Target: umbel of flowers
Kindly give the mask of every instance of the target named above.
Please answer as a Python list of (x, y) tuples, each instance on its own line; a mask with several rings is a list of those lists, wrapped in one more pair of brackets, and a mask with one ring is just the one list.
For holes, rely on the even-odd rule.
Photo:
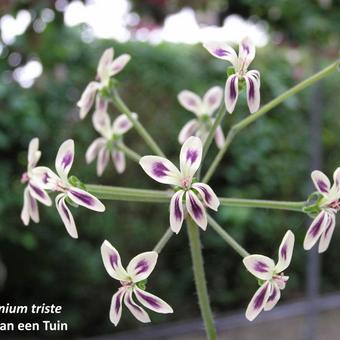
[[(260, 109), (260, 73), (256, 70), (247, 71), (255, 56), (255, 46), (248, 37), (240, 42), (238, 55), (228, 44), (219, 42), (208, 42), (203, 45), (215, 57), (231, 62), (225, 87), (225, 107), (228, 112), (233, 112), (240, 91), (246, 86), (248, 108), (253, 115), (250, 122), (247, 117), (231, 128), (225, 139), (221, 122), (224, 116), (224, 107), (220, 107), (223, 95), (221, 87), (215, 86), (209, 89), (202, 98), (188, 90), (181, 91), (178, 96), (179, 103), (197, 116), (185, 125), (179, 133), (178, 140), (182, 145), (179, 158), (179, 168), (166, 158), (160, 148), (140, 122), (118, 95), (115, 82), (112, 78), (120, 72), (131, 59), (126, 53), (115, 59), (113, 48), (106, 49), (99, 61), (96, 80), (89, 83), (77, 104), (80, 109), (80, 118), (84, 119), (96, 101), (92, 120), (94, 128), (101, 136), (93, 141), (87, 150), (85, 158), (88, 164), (97, 158), (97, 175), (101, 176), (111, 158), (118, 174), (125, 170), (125, 155), (138, 162), (147, 175), (156, 181), (170, 186), (169, 190), (163, 191), (92, 185), (87, 185), (69, 174), (74, 160), (74, 142), (70, 139), (61, 144), (55, 160), (56, 173), (46, 166), (36, 166), (41, 156), (38, 137), (29, 143), (27, 169), (20, 179), (25, 185), (21, 219), (26, 226), (30, 221), (39, 222), (38, 201), (47, 207), (52, 205), (51, 195), (55, 195), (56, 208), (70, 236), (77, 239), (78, 233), (69, 205), (76, 207), (80, 205), (94, 211), (102, 212), (106, 209), (98, 198), (115, 200), (140, 201), (154, 203), (169, 202), (169, 228), (152, 251), (144, 252), (132, 258), (126, 269), (122, 266), (119, 252), (107, 240), (102, 243), (101, 252), (104, 265), (109, 275), (119, 282), (119, 287), (111, 299), (110, 320), (116, 326), (120, 320), (124, 304), (136, 319), (142, 322), (150, 322), (150, 318), (144, 308), (162, 314), (173, 313), (172, 307), (160, 298), (146, 291), (146, 281), (154, 269), (159, 255), (173, 233), (178, 234), (185, 219), (187, 223), (197, 294), (208, 339), (217, 338), (206, 285), (199, 231), (207, 229), (208, 224), (237, 252), (242, 256), (245, 268), (259, 280), (259, 286), (248, 306), (245, 315), (248, 320), (253, 320), (263, 311), (270, 311), (278, 302), (289, 278), (283, 273), (291, 263), (295, 238), (291, 230), (287, 231), (279, 247), (277, 264), (271, 258), (257, 254), (251, 255), (221, 226), (208, 214), (207, 208), (217, 211), (220, 205), (235, 207), (272, 208), (303, 212), (313, 215), (314, 219), (306, 234), (303, 246), (307, 251), (319, 241), (319, 252), (323, 252), (328, 248), (335, 226), (335, 217), (340, 208), (340, 167), (335, 170), (333, 186), (321, 171), (314, 171), (311, 175), (319, 197), (312, 205), (308, 201), (296, 202), (225, 198), (219, 198), (211, 187), (199, 176), (205, 156), (214, 137), (219, 150), (207, 173), (215, 170), (231, 142), (236, 131), (240, 131), (292, 95), (335, 71), (339, 63), (334, 63)], [(141, 157), (123, 144), (123, 135), (133, 127), (154, 153)], [(121, 112), (112, 122), (109, 113), (109, 101)], [(220, 106), (217, 115), (213, 115)]]

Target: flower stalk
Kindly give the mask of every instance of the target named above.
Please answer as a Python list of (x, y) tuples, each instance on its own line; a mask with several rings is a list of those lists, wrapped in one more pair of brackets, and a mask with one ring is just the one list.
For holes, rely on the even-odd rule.
[(206, 183), (211, 179), (211, 177), (215, 171), (232, 141), (237, 134), (249, 125), (267, 113), (272, 109), (277, 106), (290, 97), (301, 91), (306, 88), (312, 85), (323, 78), (328, 76), (337, 70), (337, 66), (339, 65), (339, 61), (333, 63), (319, 72), (315, 74), (288, 90), (265, 105), (261, 109), (255, 113), (245, 118), (238, 123), (232, 126), (226, 138), (225, 144), (220, 150), (203, 178), (203, 182)]
[(196, 226), (192, 219), (188, 216), (186, 220), (191, 253), (193, 266), (194, 276), (197, 294), (203, 320), (207, 337), (207, 339), (212, 340), (217, 339), (216, 329), (214, 324), (214, 320), (211, 309), (210, 304), (206, 281), (204, 267), (199, 230), (198, 226)]
[(128, 147), (123, 143), (119, 143), (118, 145), (117, 143), (117, 148), (121, 151), (129, 158), (134, 161), (138, 163), (141, 157), (140, 155)]
[(160, 254), (163, 249), (167, 243), (173, 235), (174, 234), (170, 227), (169, 227), (161, 238), (156, 245), (153, 250), (159, 254)]

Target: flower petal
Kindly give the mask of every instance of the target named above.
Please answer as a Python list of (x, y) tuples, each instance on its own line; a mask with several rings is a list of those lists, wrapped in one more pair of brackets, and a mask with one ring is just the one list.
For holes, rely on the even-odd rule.
[(233, 75), (229, 76), (226, 83), (225, 92), (225, 104), (228, 112), (231, 113), (233, 112), (237, 101), (238, 95), (238, 78), (236, 75)]
[(213, 210), (217, 211), (218, 208), (220, 204), (220, 202), (218, 198), (210, 186), (204, 183), (195, 183), (191, 186), (199, 192), (200, 196), (205, 204), (207, 206)]
[(110, 68), (110, 76), (113, 76), (117, 74), (123, 70), (123, 69), (130, 60), (131, 58), (131, 56), (127, 54), (124, 54), (120, 56), (113, 61)]
[(113, 150), (111, 154), (112, 158), (112, 160), (117, 171), (120, 174), (124, 172), (126, 167), (126, 161), (124, 152)]
[(335, 185), (338, 191), (340, 191), (340, 167), (338, 167), (334, 172), (333, 177), (334, 181), (334, 185)]
[(83, 206), (91, 210), (101, 212), (105, 211), (105, 206), (96, 197), (84, 190), (75, 187), (71, 187), (67, 192), (67, 196), (74, 202), (79, 205)]
[(271, 284), (272, 288), (271, 293), (268, 299), (266, 305), (265, 303), (264, 309), (265, 311), (269, 311), (273, 309), (279, 300), (281, 296), (281, 293), (279, 287), (274, 283)]
[(272, 284), (268, 281), (266, 281), (256, 292), (250, 302), (248, 306), (245, 314), (246, 318), (250, 321), (253, 321), (263, 309), (267, 302), (271, 294), (271, 289)]
[(106, 145), (106, 141), (104, 138), (100, 137), (100, 138), (95, 139), (90, 145), (87, 150), (85, 155), (86, 163), (88, 164), (92, 162), (97, 156), (101, 148)]
[(207, 91), (203, 98), (203, 105), (205, 109), (205, 114), (212, 115), (213, 112), (218, 109), (221, 104), (223, 96), (223, 89), (219, 86), (214, 86)]
[(237, 56), (235, 50), (227, 44), (223, 42), (207, 42), (202, 45), (215, 57), (221, 59), (226, 60), (232, 63), (235, 68), (237, 64)]
[(318, 252), (321, 253), (325, 252), (328, 248), (336, 225), (335, 214), (333, 213), (328, 213), (328, 223), (323, 232), (320, 238), (320, 240), (318, 248)]
[(250, 112), (252, 113), (256, 112), (259, 108), (260, 104), (260, 76), (259, 72), (254, 70), (255, 71), (251, 71), (247, 72), (244, 78), (246, 82), (247, 94), (247, 101)]
[(104, 137), (109, 140), (112, 136), (113, 132), (111, 128), (111, 121), (108, 113), (104, 111), (97, 111), (93, 114), (92, 118), (92, 122), (95, 129), (98, 132)]
[(251, 39), (249, 37), (245, 37), (239, 44), (239, 63), (242, 64), (238, 66), (242, 67), (242, 71), (246, 71), (249, 65), (253, 60), (255, 56), (255, 46)]
[(67, 231), (72, 238), (78, 238), (78, 235), (73, 216), (72, 215), (70, 211), (65, 202), (65, 197), (66, 197), (64, 193), (58, 195), (55, 199), (56, 207), (59, 214), (65, 226)]
[(158, 254), (158, 253), (154, 251), (149, 251), (151, 252), (145, 252), (138, 255), (133, 258), (129, 263), (127, 267), (127, 272), (128, 274), (131, 278), (133, 282), (137, 282), (141, 281), (145, 279), (150, 275), (154, 268), (157, 262)]
[(67, 176), (72, 166), (74, 158), (74, 142), (71, 138), (62, 143), (59, 149), (57, 154), (55, 163), (55, 167), (59, 176), (60, 176), (63, 181), (67, 181)]
[(215, 137), (215, 142), (218, 148), (220, 149), (224, 146), (225, 140), (224, 134), (221, 126), (220, 125), (216, 128), (214, 139)]
[(122, 311), (122, 302), (125, 292), (125, 288), (120, 288), (113, 296), (111, 301), (110, 314), (110, 320), (116, 327), (119, 322), (121, 317)]
[(151, 321), (148, 315), (143, 308), (142, 308), (135, 303), (132, 298), (132, 290), (130, 289), (128, 289), (125, 294), (124, 298), (124, 302), (127, 308), (128, 308), (135, 318), (141, 322), (146, 323), (151, 322)]
[(96, 95), (96, 100), (95, 113), (93, 114), (99, 114), (106, 113), (108, 109), (108, 105), (109, 103), (107, 99), (105, 99), (99, 95), (97, 97)]
[(110, 72), (111, 65), (113, 60), (114, 53), (114, 49), (112, 48), (107, 48), (103, 53), (99, 61), (97, 69), (97, 74), (101, 80), (102, 81), (106, 81), (109, 76)]
[(156, 156), (145, 156), (140, 159), (139, 163), (143, 169), (146, 173), (148, 175), (152, 178), (158, 182), (166, 184), (175, 185), (181, 185), (180, 180), (181, 175), (179, 171), (174, 164), (165, 158)]
[(40, 166), (39, 167), (35, 167), (32, 171), (31, 181), (32, 181), (37, 184), (40, 188), (42, 188), (46, 190), (56, 190), (56, 186), (60, 180), (58, 176), (50, 169), (46, 167)]
[(32, 180), (31, 180), (28, 185), (30, 191), (30, 195), (37, 200), (43, 204), (47, 206), (51, 206), (52, 204), (52, 202), (49, 196), (44, 189), (43, 189), (37, 184)]
[(275, 265), (274, 261), (270, 258), (266, 256), (254, 254), (255, 255), (251, 255), (244, 257), (243, 262), (247, 270), (256, 277), (262, 280), (269, 280), (272, 278), (275, 266)]
[(188, 138), (182, 146), (180, 153), (180, 168), (182, 176), (186, 177), (190, 177), (192, 178), (198, 169), (201, 163), (202, 157), (202, 140), (198, 137), (193, 136)]
[(39, 160), (41, 156), (41, 151), (39, 151), (39, 140), (38, 138), (34, 138), (30, 141), (28, 149), (28, 169), (31, 169), (35, 167)]
[(36, 223), (40, 222), (39, 221), (39, 212), (37, 203), (35, 199), (30, 195), (30, 191), (28, 187), (26, 187), (24, 191), (24, 198), (23, 207), (21, 213), (21, 219), (23, 223), (27, 226), (29, 224), (30, 218)]
[(183, 203), (183, 199), (184, 191), (182, 190), (178, 190), (172, 197), (170, 203), (170, 225), (171, 229), (174, 233), (178, 234), (182, 226), (184, 218)]
[[(128, 115), (122, 114), (118, 116), (113, 123), (112, 129), (114, 134), (119, 135), (125, 134), (127, 131), (131, 129), (133, 125), (127, 116)], [(135, 113), (132, 113), (134, 118), (137, 119), (138, 117), (139, 116)]]
[(184, 90), (179, 93), (177, 98), (178, 98), (179, 103), (187, 110), (192, 112), (198, 116), (202, 113), (202, 101), (200, 97), (198, 95), (191, 91), (187, 90)]
[(274, 270), (278, 273), (280, 273), (286, 269), (289, 265), (290, 264), (293, 252), (294, 246), (295, 237), (293, 233), (289, 230), (288, 230), (285, 235), (282, 241), (279, 249), (278, 256), (279, 259), (277, 264)]
[(77, 105), (80, 109), (80, 119), (84, 119), (90, 110), (94, 102), (95, 96), (99, 86), (98, 82), (93, 81), (88, 84), (83, 93), (80, 99), (77, 103)]
[(120, 281), (127, 281), (129, 280), (128, 275), (126, 271), (123, 267), (121, 263), (121, 259), (119, 254), (115, 247), (114, 247), (106, 240), (102, 243), (101, 248), (101, 252), (103, 263), (108, 274), (113, 278)]
[(186, 207), (188, 212), (197, 225), (203, 229), (204, 230), (206, 230), (207, 224), (207, 218), (205, 209), (202, 203), (195, 194), (191, 191), (187, 191), (186, 194)]
[(328, 220), (329, 218), (327, 213), (323, 210), (319, 214), (313, 221), (306, 234), (303, 245), (305, 250), (308, 250), (312, 248), (318, 240), (328, 224)]
[(331, 185), (329, 180), (327, 176), (323, 173), (320, 171), (316, 170), (311, 173), (311, 177), (316, 188), (320, 193), (324, 195), (329, 193), (329, 192)]
[(194, 136), (199, 126), (197, 119), (191, 119), (193, 120), (189, 120), (182, 128), (179, 134), (178, 139), (179, 143), (182, 144), (186, 141), (189, 137)]
[(107, 150), (106, 146), (102, 148), (101, 148), (98, 153), (97, 164), (96, 169), (98, 177), (99, 176), (101, 176), (106, 168), (109, 161), (110, 155), (109, 151)]
[(142, 290), (136, 286), (134, 288), (134, 292), (136, 297), (139, 302), (149, 309), (155, 311), (155, 312), (164, 314), (173, 313), (173, 310), (171, 306), (164, 301), (158, 297), (152, 294)]

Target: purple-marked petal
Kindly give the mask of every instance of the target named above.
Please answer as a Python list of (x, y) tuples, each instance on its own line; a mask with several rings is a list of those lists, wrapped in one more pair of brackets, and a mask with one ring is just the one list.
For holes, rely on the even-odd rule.
[(177, 234), (180, 230), (182, 226), (184, 218), (183, 203), (183, 196), (184, 192), (185, 191), (181, 190), (175, 193), (172, 197), (170, 203), (170, 226), (172, 231)]
[(190, 177), (192, 178), (198, 169), (201, 163), (202, 155), (202, 142), (200, 138), (193, 136), (188, 138), (182, 146), (180, 153), (180, 167), (182, 176), (186, 177)]
[(124, 54), (120, 56), (113, 61), (110, 68), (110, 76), (113, 76), (117, 74), (123, 70), (123, 69), (130, 60), (131, 58), (131, 56), (127, 54)]
[(199, 125), (197, 119), (193, 119), (189, 121), (183, 126), (183, 127), (180, 132), (178, 138), (179, 143), (182, 144), (190, 137), (195, 135), (198, 129)]
[(223, 97), (223, 89), (219, 86), (214, 86), (207, 91), (203, 98), (203, 105), (205, 109), (203, 113), (210, 115), (211, 115), (218, 109), (221, 104)]
[(333, 176), (334, 182), (335, 187), (336, 185), (337, 191), (339, 191), (340, 193), (340, 167), (338, 167), (334, 172)]
[(109, 140), (112, 136), (113, 130), (112, 132), (111, 125), (111, 121), (109, 116), (107, 112), (103, 111), (97, 111), (93, 114), (92, 119), (93, 125), (97, 132), (98, 132), (104, 137)]
[(90, 145), (87, 150), (85, 155), (86, 163), (88, 164), (92, 162), (97, 156), (101, 148), (105, 147), (106, 142), (105, 138), (100, 137), (100, 138), (95, 139)]
[(96, 103), (95, 110), (95, 114), (99, 114), (107, 112), (108, 108), (108, 104), (109, 104), (108, 100), (107, 100), (102, 97), (98, 95), (97, 97), (96, 95)]
[(28, 187), (26, 187), (24, 191), (24, 198), (23, 207), (21, 213), (21, 218), (23, 223), (27, 226), (29, 223), (30, 219), (31, 219), (36, 223), (40, 222), (39, 221), (39, 212), (37, 203), (35, 199), (30, 195), (30, 191)]
[(74, 158), (74, 140), (70, 139), (62, 143), (59, 149), (57, 154), (55, 163), (55, 167), (59, 176), (60, 176), (62, 180), (67, 181), (67, 176), (72, 166)]
[(132, 290), (130, 289), (128, 289), (125, 294), (124, 298), (124, 302), (126, 306), (137, 320), (141, 321), (139, 322), (147, 323), (151, 321), (148, 315), (143, 308), (142, 308), (135, 303), (132, 298)]
[(256, 112), (259, 108), (260, 104), (260, 80), (259, 73), (256, 71), (250, 71), (244, 76), (245, 82), (246, 80), (247, 96), (247, 101), (250, 112), (252, 113)]
[(65, 202), (65, 194), (63, 193), (57, 196), (55, 200), (57, 210), (64, 224), (67, 231), (72, 238), (78, 238), (78, 235), (74, 219), (70, 211)]
[(91, 210), (101, 212), (105, 211), (105, 207), (96, 197), (89, 193), (81, 189), (74, 187), (72, 187), (68, 190), (67, 195), (68, 197), (77, 204), (85, 207)]
[(30, 141), (28, 149), (28, 168), (29, 170), (35, 167), (39, 160), (41, 156), (41, 151), (39, 151), (39, 140), (38, 138), (34, 138)]
[(205, 209), (202, 203), (198, 198), (195, 193), (191, 191), (187, 191), (186, 194), (186, 207), (188, 212), (197, 225), (204, 230), (206, 230), (207, 224), (207, 218)]
[(250, 321), (254, 320), (263, 309), (266, 304), (271, 293), (271, 289), (272, 284), (268, 281), (266, 281), (256, 292), (250, 302), (247, 308), (245, 316)]
[(114, 294), (111, 301), (110, 314), (110, 320), (116, 327), (119, 322), (121, 317), (122, 311), (122, 302), (125, 292), (125, 288), (122, 287)]
[(225, 90), (225, 104), (228, 112), (231, 113), (233, 112), (237, 101), (238, 95), (238, 77), (235, 75), (231, 75), (227, 80)]
[(52, 202), (49, 196), (44, 189), (40, 188), (38, 184), (34, 183), (35, 182), (31, 180), (28, 185), (30, 192), (31, 196), (43, 204), (47, 206), (51, 206), (52, 204)]
[[(125, 114), (122, 114), (118, 116), (113, 123), (112, 129), (114, 134), (120, 135), (124, 134), (129, 130), (131, 129), (133, 125), (132, 124), (129, 119)], [(138, 117), (136, 113), (134, 113), (134, 118), (137, 119), (137, 117)]]
[(320, 171), (316, 170), (311, 173), (311, 177), (316, 188), (320, 193), (324, 195), (329, 193), (329, 192), (331, 185), (329, 180), (327, 176), (323, 173)]
[(251, 39), (249, 37), (245, 37), (239, 44), (239, 63), (242, 65), (238, 65), (242, 68), (243, 71), (247, 70), (247, 69), (249, 65), (253, 60), (255, 56), (255, 46)]
[(191, 91), (187, 90), (182, 90), (178, 95), (178, 100), (181, 105), (187, 110), (192, 112), (198, 116), (202, 113), (202, 101), (200, 97), (198, 95)]
[(95, 98), (96, 93), (100, 85), (96, 82), (90, 82), (85, 89), (80, 99), (77, 103), (77, 105), (80, 109), (80, 119), (84, 119), (90, 110), (93, 105)]
[(127, 272), (131, 278), (133, 282), (137, 282), (141, 281), (145, 279), (150, 275), (154, 268), (157, 262), (158, 255), (156, 251), (151, 251), (149, 252), (145, 252), (138, 255), (133, 258), (130, 262), (127, 267)]
[(321, 211), (318, 216), (314, 219), (306, 234), (303, 245), (305, 250), (308, 250), (312, 248), (318, 240), (325, 229), (328, 223), (328, 215), (325, 211)]
[(111, 154), (112, 158), (112, 160), (117, 171), (120, 174), (124, 172), (126, 167), (126, 161), (124, 152), (113, 150)]
[(235, 68), (237, 65), (237, 56), (235, 50), (227, 44), (223, 42), (207, 42), (202, 45), (208, 50), (208, 52), (211, 54), (215, 57), (221, 59), (226, 60), (232, 63), (232, 64)]
[(268, 299), (266, 305), (265, 303), (264, 309), (265, 311), (269, 311), (273, 309), (279, 300), (280, 299), (281, 293), (279, 287), (274, 283), (273, 282), (271, 293)]
[(221, 126), (219, 125), (216, 130), (215, 135), (215, 142), (218, 148), (220, 149), (224, 146), (225, 140), (224, 134)]
[(202, 183), (196, 183), (191, 186), (198, 191), (205, 205), (214, 210), (217, 211), (218, 208), (220, 204), (220, 202), (218, 198), (210, 186), (206, 184)]
[(38, 166), (40, 167), (36, 167), (32, 170), (31, 177), (31, 181), (38, 185), (41, 188), (48, 190), (57, 190), (56, 187), (58, 183), (60, 180), (58, 176), (50, 169), (46, 167)]
[(114, 52), (113, 48), (107, 48), (103, 53), (99, 61), (97, 69), (97, 74), (102, 82), (105, 82), (109, 78), (111, 65), (113, 60)]
[(288, 230), (283, 238), (279, 249), (278, 256), (278, 262), (275, 268), (275, 272), (279, 273), (285, 270), (289, 265), (290, 264), (293, 252), (294, 246), (295, 237), (292, 231)]
[(142, 290), (136, 286), (134, 288), (134, 292), (136, 297), (139, 302), (149, 309), (155, 311), (155, 312), (164, 314), (173, 313), (173, 310), (171, 306), (164, 301), (158, 297), (152, 294)]
[(140, 159), (139, 163), (148, 176), (160, 183), (174, 185), (181, 185), (180, 181), (181, 175), (179, 171), (175, 165), (171, 162), (163, 157), (153, 156), (145, 156)]
[(110, 156), (110, 154), (106, 147), (106, 146), (100, 149), (98, 153), (97, 164), (96, 169), (98, 177), (99, 175), (100, 177), (103, 173), (108, 164)]
[(274, 261), (270, 258), (262, 255), (253, 254), (255, 255), (250, 255), (244, 258), (243, 262), (247, 270), (256, 277), (262, 280), (269, 280), (272, 278), (275, 267)]
[(101, 252), (103, 263), (108, 274), (113, 278), (120, 281), (127, 281), (129, 280), (128, 275), (125, 269), (122, 267), (120, 255), (119, 254), (115, 247), (113, 247), (106, 239), (102, 244), (101, 248)]
[(323, 232), (320, 238), (320, 240), (318, 248), (318, 252), (321, 253), (325, 252), (328, 248), (336, 225), (335, 214), (333, 213), (328, 213), (328, 223)]

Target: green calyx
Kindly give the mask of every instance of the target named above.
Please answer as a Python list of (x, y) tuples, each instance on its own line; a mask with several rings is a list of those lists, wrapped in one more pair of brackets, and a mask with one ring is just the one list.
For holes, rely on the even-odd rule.
[(322, 209), (321, 205), (323, 200), (323, 197), (317, 192), (313, 192), (307, 199), (307, 203), (305, 207), (303, 207), (303, 211), (311, 217), (314, 218), (319, 214)]
[(143, 280), (139, 282), (136, 283), (136, 286), (141, 289), (144, 290), (146, 289), (147, 281), (147, 279)]

